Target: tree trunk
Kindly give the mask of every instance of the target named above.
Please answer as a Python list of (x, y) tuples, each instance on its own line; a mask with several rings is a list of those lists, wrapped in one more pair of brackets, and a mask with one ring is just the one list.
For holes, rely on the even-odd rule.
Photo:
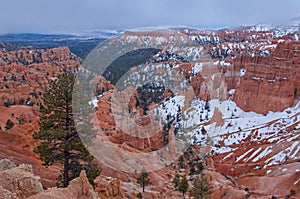
[(142, 185), (143, 191), (144, 193), (145, 187), (145, 183), (143, 181)]
[[(65, 148), (64, 153), (64, 163), (63, 180), (63, 186), (66, 187), (69, 185), (69, 150), (68, 152)], [(65, 123), (65, 127), (68, 132), (69, 130), (69, 125), (70, 119), (68, 114), (66, 114)], [(68, 97), (66, 95), (66, 113), (69, 113), (68, 101)], [(67, 136), (65, 138), (65, 145), (67, 141), (68, 143), (69, 137), (67, 133)]]
[(64, 162), (63, 177), (63, 187), (67, 187), (69, 184), (69, 153), (66, 151), (64, 151)]

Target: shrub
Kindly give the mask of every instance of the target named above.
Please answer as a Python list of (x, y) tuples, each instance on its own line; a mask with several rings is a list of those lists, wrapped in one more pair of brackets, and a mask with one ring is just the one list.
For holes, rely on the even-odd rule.
[(136, 194), (137, 198), (142, 199), (143, 197), (142, 198), (142, 193), (140, 191), (138, 194), (137, 192), (137, 196)]
[(290, 189), (290, 194), (291, 196), (295, 196), (296, 195), (296, 191), (292, 189), (291, 191)]
[(11, 105), (9, 101), (8, 102), (4, 102), (4, 106), (6, 107), (10, 107), (10, 105)]
[(9, 119), (8, 119), (5, 126), (5, 130), (7, 130), (11, 129), (14, 125), (14, 123)]

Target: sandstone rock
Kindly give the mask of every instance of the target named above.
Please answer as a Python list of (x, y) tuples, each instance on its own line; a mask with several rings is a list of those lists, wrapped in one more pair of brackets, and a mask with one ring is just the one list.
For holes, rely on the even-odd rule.
[(118, 179), (109, 177), (101, 176), (100, 176), (95, 179), (96, 188), (95, 186), (95, 192), (97, 192), (100, 198), (115, 199), (120, 199), (124, 198), (124, 195), (120, 187), (120, 182)]
[(86, 175), (85, 171), (81, 171), (80, 176), (77, 178), (71, 181), (69, 186), (68, 188), (70, 192), (75, 193), (74, 195), (79, 199), (89, 198), (90, 199), (94, 198), (98, 198), (96, 193), (94, 191), (92, 186), (89, 182), (86, 176)]
[(0, 171), (3, 171), (14, 168), (16, 167), (15, 163), (14, 163), (7, 159), (1, 159), (0, 162)]
[(69, 186), (66, 188), (51, 188), (43, 192), (41, 192), (35, 195), (28, 198), (29, 199), (50, 199), (48, 198), (55, 199), (100, 199), (96, 193), (94, 192), (93, 188), (89, 182), (88, 181), (85, 171), (81, 171), (80, 176), (71, 181)]
[[(7, 195), (9, 197), (13, 198), (15, 194), (18, 198), (27, 198), (42, 191), (43, 191), (42, 185), (40, 181), (40, 178), (34, 175), (32, 171), (32, 166), (23, 164), (20, 166), (0, 172), (0, 186), (1, 188), (7, 190), (2, 192), (2, 193)], [(12, 164), (14, 163), (9, 163)]]
[[(288, 44), (282, 44), (277, 46), (277, 47), (271, 55), (267, 57), (252, 57), (248, 55), (242, 55), (235, 59), (233, 65), (233, 71), (229, 72), (226, 81), (230, 84), (229, 89), (234, 88), (236, 89), (234, 99), (239, 107), (246, 111), (254, 111), (258, 113), (266, 113), (269, 111), (281, 111), (284, 109), (293, 105), (295, 99), (299, 97), (300, 81), (299, 82), (300, 64), (300, 53), (298, 53), (298, 49), (300, 49), (300, 45), (297, 43), (290, 43)], [(242, 69), (246, 69), (245, 75), (241, 77), (238, 72)]]
[[(12, 120), (15, 124), (13, 128), (8, 131), (0, 131), (0, 159), (8, 159), (12, 161), (17, 165), (22, 164), (26, 164), (33, 165), (33, 170), (34, 174), (40, 176), (43, 187), (46, 188), (55, 186), (57, 176), (58, 176), (60, 168), (56, 166), (52, 166), (47, 168), (42, 165), (42, 161), (40, 160), (38, 155), (33, 152), (33, 149), (38, 145), (38, 140), (34, 140), (32, 137), (33, 132), (38, 130), (38, 117), (40, 113), (38, 108), (34, 106), (24, 106), (16, 105), (8, 108), (0, 106), (0, 126), (4, 129), (5, 124), (8, 118)], [(20, 118), (20, 117), (24, 118), (24, 123), (20, 124), (16, 118)]]
[(61, 47), (57, 48), (32, 50), (19, 50), (7, 52), (0, 52), (0, 87), (1, 91), (0, 98), (0, 105), (6, 103), (10, 103), (11, 105), (18, 104), (22, 105), (29, 101), (35, 104), (39, 104), (41, 101), (41, 95), (47, 91), (50, 81), (65, 71), (76, 72), (80, 66), (80, 59), (73, 54), (71, 52), (68, 47)]
[(3, 199), (18, 199), (17, 195), (15, 193), (11, 193), (9, 190), (5, 189), (1, 186), (0, 187), (0, 198)]

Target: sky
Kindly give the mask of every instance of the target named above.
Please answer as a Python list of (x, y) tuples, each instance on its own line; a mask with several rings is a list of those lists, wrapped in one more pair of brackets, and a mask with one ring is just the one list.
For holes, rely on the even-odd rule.
[(26, 32), (49, 33), (77, 33), (89, 30), (114, 29), (126, 29), (146, 27), (167, 26), (186, 26), (202, 28), (211, 27), (223, 27), (243, 25), (248, 25), (260, 23), (276, 23), (288, 20), (292, 18), (300, 16), (300, 0), (286, 0), (282, 1), (276, 0), (181, 0), (176, 0), (0, 0), (0, 33), (15, 33)]

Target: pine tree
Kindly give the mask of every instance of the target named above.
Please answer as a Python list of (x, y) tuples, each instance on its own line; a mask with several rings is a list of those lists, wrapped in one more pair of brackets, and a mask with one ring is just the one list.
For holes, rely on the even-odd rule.
[(178, 189), (182, 194), (184, 196), (187, 191), (189, 186), (186, 176), (183, 176), (183, 177), (180, 182)]
[[(83, 144), (79, 136), (76, 128), (72, 111), (72, 94), (75, 78), (70, 74), (64, 73), (55, 80), (51, 82), (49, 90), (43, 97), (43, 102), (40, 108), (41, 116), (39, 121), (40, 127), (39, 131), (34, 133), (33, 138), (41, 140), (40, 145), (35, 148), (34, 151), (39, 154), (42, 161), (45, 166), (49, 166), (55, 163), (59, 163), (63, 168), (60, 175), (59, 174), (57, 186), (67, 187), (70, 181), (71, 180), (79, 176), (81, 170), (86, 170), (87, 176), (91, 184), (93, 185), (93, 180), (100, 174), (100, 170), (93, 158)], [(91, 124), (84, 124), (81, 126), (89, 126), (91, 129)], [(89, 121), (83, 121), (84, 123)], [(90, 133), (93, 131), (87, 131)]]
[(136, 195), (138, 199), (142, 199), (143, 197), (141, 192), (138, 192), (140, 193), (136, 193), (138, 194)]
[(145, 169), (142, 169), (142, 171), (140, 176), (137, 180), (137, 184), (138, 182), (142, 187), (144, 193), (145, 187), (146, 186), (151, 183), (150, 182), (148, 175), (148, 174)]
[(6, 122), (5, 129), (6, 131), (10, 129), (14, 126), (14, 124), (9, 118)]
[(176, 190), (177, 190), (180, 183), (180, 178), (179, 174), (176, 174), (173, 180), (174, 185), (175, 189)]
[(210, 193), (211, 195), (210, 187), (204, 174), (202, 172), (199, 179), (198, 175), (194, 181), (193, 186), (193, 187), (191, 191), (191, 196), (196, 199), (209, 199), (211, 198)]

